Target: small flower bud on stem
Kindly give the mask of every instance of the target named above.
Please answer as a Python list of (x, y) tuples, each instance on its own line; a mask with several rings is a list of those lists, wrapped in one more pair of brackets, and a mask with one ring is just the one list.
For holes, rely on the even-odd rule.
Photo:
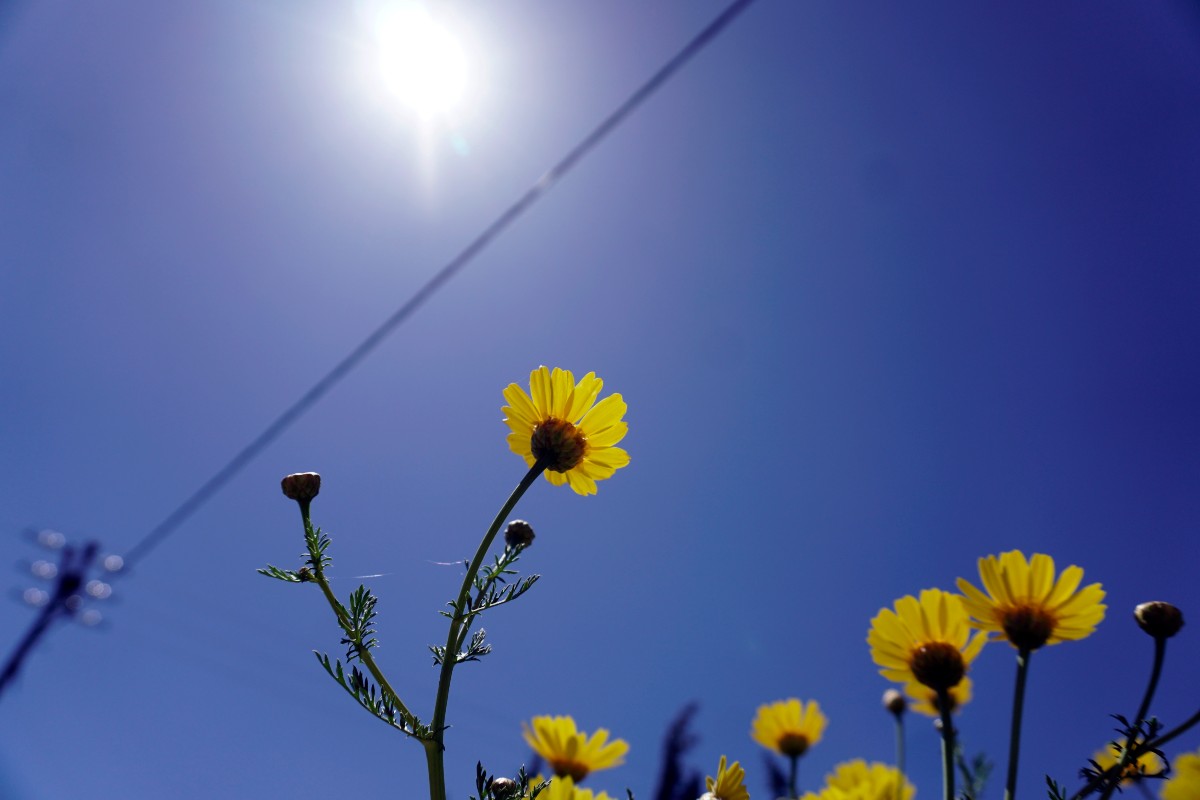
[(290, 499), (294, 500), (299, 504), (302, 516), (306, 523), (309, 518), (309, 508), (312, 500), (319, 494), (321, 482), (320, 474), (313, 472), (291, 474), (284, 477), (281, 482), (281, 488), (284, 495)]
[(514, 779), (503, 777), (492, 778), (489, 784), (489, 788), (495, 800), (509, 800), (516, 797), (519, 787), (518, 783)]
[(529, 523), (523, 520), (513, 520), (507, 525), (504, 536), (506, 545), (511, 548), (526, 548), (532, 545), (535, 535), (534, 531)]
[(1156, 639), (1163, 639), (1170, 638), (1177, 634), (1184, 624), (1183, 615), (1179, 608), (1169, 603), (1161, 601), (1152, 601), (1138, 605), (1135, 610), (1134, 616), (1141, 629)]

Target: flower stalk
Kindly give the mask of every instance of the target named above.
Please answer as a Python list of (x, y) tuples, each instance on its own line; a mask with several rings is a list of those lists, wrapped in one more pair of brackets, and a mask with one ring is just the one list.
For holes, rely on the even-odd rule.
[(546, 468), (539, 460), (530, 469), (501, 508), (483, 538), (468, 568), (455, 602), (445, 649), (442, 658), (433, 716), (431, 722), (432, 738), (424, 741), (430, 785), (431, 800), (446, 800), (444, 768), (444, 733), (450, 686), (461, 643), (468, 632), (473, 618), (469, 606), (471, 588), (486, 556), (504, 521), (527, 490)]
[(903, 800), (903, 792), (906, 770), (905, 728), (903, 718), (903, 711), (893, 715), (895, 722), (895, 740), (896, 766), (898, 773), (896, 800)]
[(948, 689), (941, 688), (937, 692), (937, 704), (940, 714), (940, 721), (942, 744), (941, 750), (943, 767), (944, 800), (955, 800), (955, 733), (951, 716), (951, 704)]
[[(1134, 730), (1139, 729), (1147, 714), (1159, 681), (1165, 657), (1165, 649), (1168, 636), (1154, 636), (1154, 657), (1150, 679), (1133, 721)], [(1137, 759), (1130, 756), (1135, 744), (1135, 738), (1132, 734), (1127, 737), (1123, 750), (1116, 766), (1120, 775), (1129, 763), (1137, 763)], [(1102, 792), (1100, 800), (1108, 800), (1119, 785), (1119, 781), (1114, 781)]]
[(1005, 800), (1014, 800), (1018, 770), (1018, 765), (1024, 700), (1028, 668), (1031, 651), (1023, 648), (1018, 651), (1017, 660), (1017, 669), (1010, 734), (1009, 756), (1008, 760), (1005, 793)]
[[(332, 592), (324, 573), (324, 563), (319, 554), (310, 547), (310, 561), (312, 578), (318, 585), (338, 620), (339, 624), (348, 634), (353, 627), (348, 612)], [(358, 658), (379, 684), (381, 690), (387, 694), (407, 720), (413, 720), (414, 716), (390, 684), (370, 653), (370, 649), (361, 641), (355, 641)], [(306, 535), (306, 542), (316, 542), (317, 535), (313, 528), (309, 513), (310, 501), (299, 501)]]

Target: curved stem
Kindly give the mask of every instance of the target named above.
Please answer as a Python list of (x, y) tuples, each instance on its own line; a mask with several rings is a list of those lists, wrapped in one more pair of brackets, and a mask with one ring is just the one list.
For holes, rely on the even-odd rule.
[(937, 704), (940, 714), (942, 741), (942, 752), (944, 795), (945, 800), (955, 800), (955, 775), (954, 771), (955, 735), (950, 709), (951, 701), (948, 690), (940, 689), (937, 696)]
[[(1145, 718), (1157, 687), (1165, 658), (1166, 638), (1162, 637), (1155, 637), (1155, 647), (1154, 658), (1150, 680), (1134, 720), (1135, 725), (1140, 724)], [(1128, 745), (1134, 743), (1131, 736)]]
[[(375, 661), (368, 648), (361, 647), (361, 642), (355, 642), (359, 645), (357, 654), (360, 661), (368, 670), (378, 683), (382, 691), (386, 692), (407, 721), (411, 722), (415, 717), (392, 687)], [(349, 618), (345, 608), (333, 593), (324, 574), (320, 559), (313, 559), (313, 576), (338, 619), (339, 623), (349, 636)], [(312, 525), (309, 516), (309, 508), (307, 503), (301, 502), (301, 511), (307, 535), (312, 533)]]
[[(1165, 655), (1166, 637), (1155, 637), (1155, 646), (1154, 659), (1150, 679), (1136, 714), (1133, 718), (1132, 725), (1135, 731), (1140, 729), (1147, 713), (1159, 680)], [(1130, 754), (1135, 744), (1136, 736), (1131, 733), (1126, 739), (1124, 746), (1119, 754), (1118, 762), (1115, 766), (1119, 771), (1123, 771), (1129, 764), (1136, 763), (1137, 758), (1131, 758)], [(1121, 781), (1115, 780), (1105, 788), (1101, 794), (1100, 800), (1108, 800), (1116, 790)]]
[(1017, 660), (1017, 673), (1013, 704), (1008, 765), (1004, 800), (1014, 800), (1018, 770), (1020, 739), (1025, 691), (1028, 668), (1031, 652), (1023, 648), (1018, 651)]
[(442, 660), (431, 726), (433, 739), (426, 747), (431, 800), (446, 800), (443, 759), (445, 722), (452, 674), (457, 661), (459, 643), (471, 624), (467, 606), (476, 575), (501, 526), (525, 492), (542, 473), (546, 467), (538, 461), (527, 473), (498, 512), (487, 532), (484, 536), (467, 571), (453, 607), (453, 615)]

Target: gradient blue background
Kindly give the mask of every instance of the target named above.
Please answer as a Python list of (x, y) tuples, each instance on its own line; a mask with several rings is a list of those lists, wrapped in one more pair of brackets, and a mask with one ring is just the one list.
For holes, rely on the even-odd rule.
[[(256, 576), (266, 562), (289, 566), (302, 546), (295, 507), (278, 494), (281, 475), (307, 469), (325, 475), (314, 518), (334, 535), (335, 586), (346, 595), (364, 573), (380, 597), (381, 661), (413, 707), (428, 718), (436, 679), (425, 645), (445, 640), (439, 609), (459, 585), (461, 570), (435, 564), (464, 558), (525, 468), (505, 447), (500, 389), (542, 364), (598, 373), (629, 402), (631, 464), (589, 499), (539, 482), (518, 509), (540, 534), (523, 566), (545, 576), (530, 596), (486, 619), (495, 654), (456, 673), (446, 765), (453, 797), (471, 792), (475, 759), (504, 773), (528, 758), (519, 723), (538, 713), (566, 714), (631, 741), (628, 764), (587, 784), (650, 798), (664, 726), (684, 702), (701, 701), (695, 762), (711, 774), (721, 753), (745, 762), (753, 797), (768, 797), (749, 725), (758, 704), (790, 696), (819, 700), (831, 722), (801, 769), (805, 789), (845, 758), (892, 759), (892, 732), (864, 639), (871, 616), (899, 596), (974, 575), (977, 557), (1017, 547), (1080, 565), (1108, 589), (1109, 617), (1092, 638), (1039, 652), (1032, 661), (1021, 795), (1041, 798), (1044, 772), (1066, 781), (1110, 735), (1109, 712), (1133, 713), (1150, 664), (1151, 644), (1130, 620), (1136, 602), (1164, 598), (1200, 615), (1200, 10), (1193, 2), (918, 3), (763, 0), (220, 495), (120, 583), (103, 631), (58, 628), (0, 703), (0, 792), (10, 797), (420, 797), (426, 786), (422, 749), (369, 718), (321, 673), (309, 650), (339, 652), (338, 633), (318, 593)], [(666, 3), (445, 0), (433, 9), (461, 34), (475, 60), (472, 96), (446, 125), (425, 130), (371, 79), (371, 39), (352, 3), (292, 0), (79, 3), (9, 1), (0, 11), (0, 514), (7, 562), (39, 555), (17, 534), (31, 524), (127, 549), (383, 319), (724, 6), (711, 0)], [(959, 721), (969, 751), (987, 750), (998, 763), (989, 798), (1000, 796), (1014, 658), (1006, 645), (989, 646), (973, 671), (978, 697)], [(1173, 640), (1155, 711), (1170, 723), (1200, 707), (1196, 625)], [(910, 726), (910, 766), (921, 799), (940, 796), (937, 739), (923, 717)], [(17, 601), (0, 603), (0, 632), (14, 644), (33, 615)], [(14, 596), (33, 580), (14, 569), (2, 582)], [(1193, 730), (1171, 752), (1200, 746)]]

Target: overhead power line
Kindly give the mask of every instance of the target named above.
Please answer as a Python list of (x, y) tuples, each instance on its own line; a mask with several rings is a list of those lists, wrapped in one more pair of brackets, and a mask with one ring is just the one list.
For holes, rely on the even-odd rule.
[[(140, 562), (223, 488), (243, 469), (339, 383), (405, 321), (576, 166), (586, 156), (696, 55), (720, 35), (755, 0), (735, 0), (647, 80), (453, 258), (439, 270), (411, 297), (376, 328), (300, 397), (126, 552), (123, 569), (128, 570)], [(22, 663), (48, 629), (56, 614), (44, 611), (23, 638), (5, 666), (0, 691), (18, 672)]]
[(476, 237), (412, 296), (258, 435), (125, 553), (125, 563), (128, 568), (141, 561), (229, 482), (238, 473), (343, 379), (407, 319), (568, 173), (632, 113), (718, 35), (755, 0), (736, 0), (689, 42)]

